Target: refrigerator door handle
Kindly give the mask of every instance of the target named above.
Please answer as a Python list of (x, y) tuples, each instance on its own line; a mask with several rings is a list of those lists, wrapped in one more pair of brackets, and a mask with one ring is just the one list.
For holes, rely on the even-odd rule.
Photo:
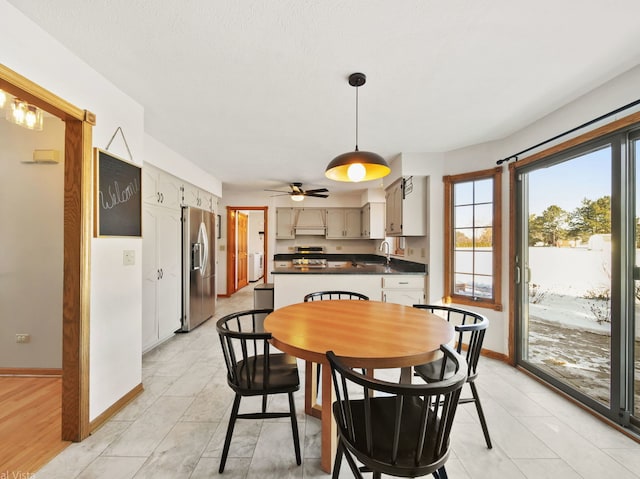
[(191, 262), (193, 271), (200, 270), (202, 265), (201, 260), (202, 256), (201, 255), (201, 243), (192, 243), (191, 250)]
[(199, 240), (202, 244), (201, 259), (201, 273), (203, 276), (207, 274), (206, 268), (208, 263), (209, 249), (209, 241), (206, 227), (204, 223), (200, 224)]

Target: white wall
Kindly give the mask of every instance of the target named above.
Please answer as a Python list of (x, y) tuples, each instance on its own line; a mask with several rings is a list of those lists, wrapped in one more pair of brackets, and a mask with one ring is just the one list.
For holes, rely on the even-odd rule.
[(149, 163), (181, 179), (215, 195), (219, 198), (222, 196), (222, 185), (220, 180), (178, 154), (150, 135), (144, 134), (144, 161)]
[[(170, 172), (184, 169), (190, 182), (220, 195), (220, 183), (210, 175), (201, 176), (199, 169), (188, 167), (189, 162), (149, 139), (144, 132), (144, 112), (142, 106), (119, 90), (4, 0), (0, 0), (0, 17), (4, 21), (0, 32), (0, 42), (3, 46), (2, 62), (6, 66), (80, 108), (96, 113), (97, 123), (93, 130), (93, 145), (104, 149), (117, 128), (121, 127), (131, 152), (130, 156), (120, 135), (116, 136), (108, 151), (141, 166), (148, 156), (145, 152), (145, 143), (150, 146), (154, 162)], [(141, 274), (142, 240), (138, 238), (94, 238), (91, 242), (90, 347), (90, 420), (94, 419), (141, 382)], [(125, 249), (135, 251), (136, 265), (122, 266), (122, 253)]]
[[(31, 131), (0, 119), (0, 250), (0, 368), (62, 368), (62, 314), (63, 258), (64, 132), (64, 123), (58, 119), (47, 117), (44, 122), (44, 131)], [(32, 159), (34, 149), (50, 149), (59, 151), (61, 161), (57, 164), (22, 163)], [(18, 332), (32, 335), (29, 343), (17, 344), (14, 337)]]

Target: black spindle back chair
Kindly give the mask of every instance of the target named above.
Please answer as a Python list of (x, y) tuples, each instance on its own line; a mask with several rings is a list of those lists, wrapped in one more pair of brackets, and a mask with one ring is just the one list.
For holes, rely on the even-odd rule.
[[(333, 472), (333, 479), (338, 477), (344, 455), (355, 477), (361, 479), (361, 472), (373, 472), (374, 479), (380, 478), (382, 474), (404, 477), (418, 477), (431, 474), (437, 479), (446, 478), (445, 463), (450, 455), (450, 443), (449, 439), (461, 389), (466, 381), (467, 369), (464, 358), (447, 345), (442, 345), (441, 380), (426, 384), (407, 384), (390, 382), (373, 378), (350, 367), (346, 358), (339, 358), (331, 351), (326, 353), (331, 368), (336, 397), (333, 407), (339, 438)], [(356, 461), (364, 466), (359, 467)]]
[[(465, 355), (468, 368), (468, 380), (472, 394), (470, 398), (464, 397), (460, 399), (460, 404), (475, 403), (487, 447), (491, 449), (492, 445), (486, 421), (475, 382), (478, 375), (478, 364), (486, 330), (490, 321), (483, 315), (475, 312), (460, 308), (438, 305), (427, 305), (415, 304), (415, 308), (423, 309), (444, 317), (448, 322), (452, 323), (457, 334), (456, 347), (457, 352)], [(428, 382), (437, 380), (438, 362), (433, 362), (414, 367), (414, 372)]]
[[(257, 309), (232, 313), (218, 320), (216, 325), (221, 344), (227, 371), (227, 383), (235, 393), (235, 397), (229, 421), (219, 469), (220, 474), (224, 470), (236, 419), (256, 419), (290, 417), (292, 426), (296, 461), (299, 466), (301, 461), (298, 430), (293, 393), (298, 390), (300, 384), (296, 358), (284, 353), (270, 351), (271, 333), (264, 331), (263, 326), (264, 317), (273, 309)], [(267, 412), (267, 397), (275, 394), (287, 394), (289, 399), (289, 412)], [(238, 414), (241, 398), (245, 396), (262, 396), (262, 408), (260, 412)]]

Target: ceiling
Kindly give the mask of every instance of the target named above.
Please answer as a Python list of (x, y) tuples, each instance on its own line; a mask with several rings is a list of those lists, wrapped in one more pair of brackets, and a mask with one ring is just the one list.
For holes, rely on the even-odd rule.
[(350, 72), (365, 72), (368, 83), (359, 89), (359, 148), (382, 154), (388, 161), (400, 152), (441, 152), (503, 138), (640, 63), (640, 4), (637, 0), (527, 1), (503, 0), (152, 0), (9, 0), (12, 4), (145, 108), (146, 132), (221, 180), (226, 190), (275, 188), (299, 180), (306, 188), (326, 186), (333, 191), (371, 186), (337, 184), (323, 177), (326, 164), (337, 155), (355, 148), (355, 89), (346, 82)]

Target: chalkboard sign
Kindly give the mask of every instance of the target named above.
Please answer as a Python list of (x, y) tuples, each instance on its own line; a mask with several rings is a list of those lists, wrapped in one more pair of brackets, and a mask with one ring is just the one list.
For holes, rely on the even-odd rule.
[(94, 183), (95, 189), (94, 209), (95, 213), (94, 236), (126, 236), (141, 237), (141, 171), (140, 167), (121, 159), (106, 151), (94, 147), (95, 175)]

